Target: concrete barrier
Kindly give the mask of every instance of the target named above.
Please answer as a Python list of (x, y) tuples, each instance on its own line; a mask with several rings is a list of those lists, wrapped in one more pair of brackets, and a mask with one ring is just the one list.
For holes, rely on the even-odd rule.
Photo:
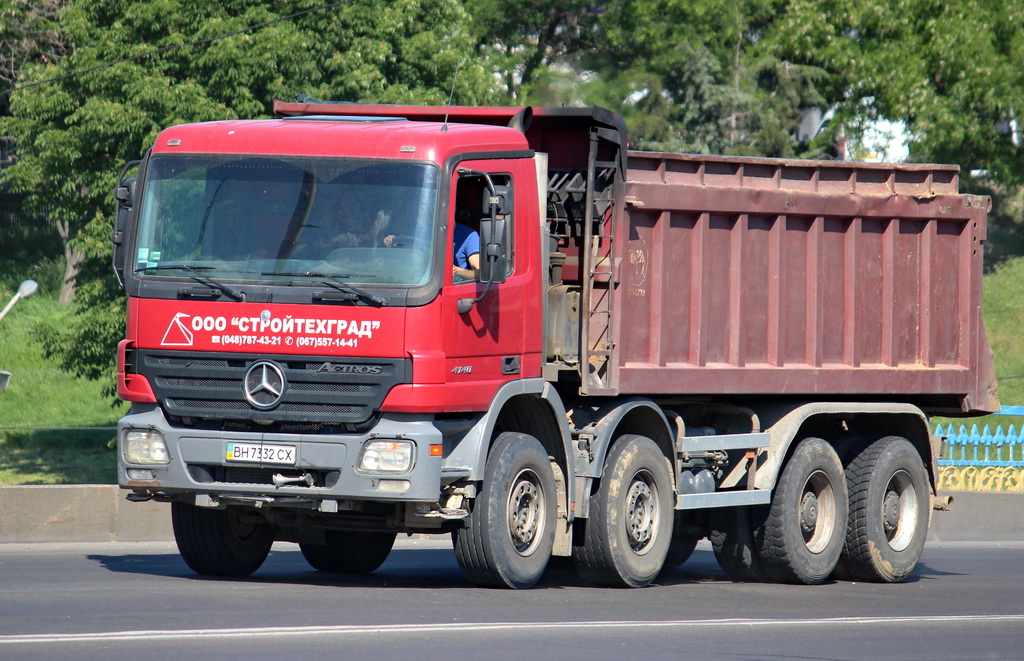
[[(172, 540), (169, 505), (155, 502), (133, 503), (125, 500), (125, 492), (112, 485), (70, 485), (66, 486), (0, 486), (0, 543), (54, 542), (155, 541)], [(938, 541), (1024, 541), (1024, 494), (950, 491), (941, 494), (954, 497), (952, 511), (933, 513), (928, 539)]]
[(939, 541), (1024, 541), (1024, 493), (961, 491), (940, 491), (941, 495), (953, 497), (952, 510), (945, 512), (933, 511), (928, 539)]
[(56, 542), (159, 541), (172, 539), (169, 504), (152, 502), (134, 503), (125, 500), (126, 492), (113, 485), (63, 485), (59, 486), (0, 486), (0, 543), (21, 542)]

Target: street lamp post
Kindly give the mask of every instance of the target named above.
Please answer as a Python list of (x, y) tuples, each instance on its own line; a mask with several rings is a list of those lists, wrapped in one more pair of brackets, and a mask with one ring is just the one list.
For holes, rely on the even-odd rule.
[(38, 290), (38, 284), (33, 280), (25, 280), (20, 285), (16, 293), (3, 309), (0, 313), (0, 319), (1, 321), (19, 300), (32, 296)]
[[(0, 320), (3, 319), (19, 300), (32, 296), (38, 290), (38, 284), (32, 280), (25, 280), (20, 285), (17, 291), (0, 313)], [(0, 390), (6, 390), (11, 374), (0, 369)]]

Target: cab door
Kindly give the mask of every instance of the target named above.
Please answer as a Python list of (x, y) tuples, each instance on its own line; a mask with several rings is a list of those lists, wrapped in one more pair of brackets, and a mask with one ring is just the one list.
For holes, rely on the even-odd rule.
[[(450, 411), (485, 410), (499, 387), (512, 380), (540, 376), (541, 319), (541, 276), (538, 256), (539, 230), (536, 177), (531, 159), (467, 161), (460, 164), (451, 181), (448, 215), (448, 260), (442, 292), (442, 333), (450, 397), (446, 409)], [(467, 230), (479, 236), (481, 220), (488, 214), (489, 193), (488, 178), (500, 194), (512, 200), (505, 203), (505, 228), (503, 245), (507, 260), (504, 282), (486, 287), (477, 274), (469, 279), (454, 269), (457, 250), (466, 244)], [(464, 315), (459, 313), (459, 299), (475, 299), (481, 297)], [(482, 246), (478, 259), (485, 259), (486, 246)]]

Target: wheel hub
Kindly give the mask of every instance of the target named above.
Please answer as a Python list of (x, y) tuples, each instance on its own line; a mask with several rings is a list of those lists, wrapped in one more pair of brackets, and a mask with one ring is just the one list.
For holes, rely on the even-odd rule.
[(898, 528), (901, 510), (900, 497), (894, 490), (887, 492), (883, 502), (883, 525), (887, 535), (890, 535)]
[(801, 527), (804, 533), (812, 533), (815, 529), (817, 525), (818, 513), (818, 500), (816, 495), (812, 492), (806, 492), (802, 498), (800, 519)]
[(542, 506), (540, 494), (537, 485), (526, 479), (519, 479), (514, 486), (509, 496), (508, 519), (508, 526), (513, 545), (519, 553), (528, 553), (536, 540), (541, 519), (540, 510)]
[(654, 495), (649, 485), (641, 480), (636, 480), (632, 484), (627, 495), (627, 531), (630, 543), (634, 550), (638, 550), (647, 544), (653, 537), (656, 519)]

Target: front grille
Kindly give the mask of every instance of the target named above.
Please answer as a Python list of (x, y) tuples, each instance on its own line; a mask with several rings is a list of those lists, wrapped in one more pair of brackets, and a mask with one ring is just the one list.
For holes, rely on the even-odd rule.
[[(321, 414), (330, 415), (340, 415), (344, 416), (357, 415), (365, 409), (364, 407), (350, 405), (285, 403), (283, 403), (275, 410), (281, 413)], [(233, 402), (213, 401), (198, 399), (190, 399), (168, 398), (165, 402), (169, 409), (176, 410), (187, 408), (197, 410), (210, 410), (214, 409), (223, 410), (243, 411), (251, 408), (247, 402)], [(272, 418), (278, 416), (267, 416)]]
[(177, 368), (184, 367), (219, 367), (224, 365), (226, 361), (222, 359), (208, 359), (186, 358), (171, 356), (160, 356), (154, 358), (154, 362), (163, 366), (169, 366)]
[[(375, 415), (387, 394), (396, 385), (408, 382), (411, 370), (407, 360), (330, 357), (318, 360), (307, 357), (231, 354), (221, 358), (202, 353), (137, 350), (135, 364), (137, 371), (148, 378), (159, 401), (170, 416), (203, 421), (266, 421), (307, 425), (357, 425), (367, 422)], [(250, 404), (244, 393), (245, 375), (251, 365), (260, 360), (272, 362), (281, 368), (286, 380), (283, 396), (278, 404), (268, 409), (260, 409)], [(323, 370), (325, 363), (346, 365), (345, 371)]]
[(295, 390), (303, 392), (313, 392), (343, 394), (361, 394), (373, 392), (374, 386), (353, 384), (327, 383), (297, 383), (292, 386)]

